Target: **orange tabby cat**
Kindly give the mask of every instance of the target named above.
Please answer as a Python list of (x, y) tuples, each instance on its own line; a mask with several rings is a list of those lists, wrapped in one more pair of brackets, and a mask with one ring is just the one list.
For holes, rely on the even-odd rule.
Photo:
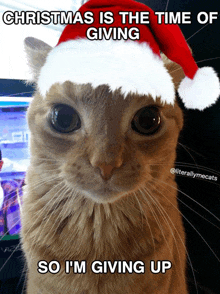
[[(22, 221), (22, 240), (28, 268), (27, 294), (34, 294), (150, 294), (186, 294), (185, 268), (186, 258), (184, 229), (177, 202), (175, 176), (169, 172), (174, 165), (178, 137), (183, 124), (182, 112), (176, 102), (172, 105), (162, 102), (160, 98), (154, 99), (149, 95), (142, 95), (131, 93), (126, 95), (119, 89), (111, 91), (108, 85), (93, 86), (89, 83), (83, 84), (67, 81), (53, 84), (44, 98), (37, 89), (33, 100), (28, 111), (28, 121), (31, 134), (31, 160), (27, 175), (27, 187), (24, 199)], [(96, 274), (91, 271), (91, 263), (97, 261), (142, 261), (145, 266), (145, 273), (103, 273)], [(25, 41), (31, 67), (34, 71), (36, 83), (41, 68), (44, 64), (48, 53), (52, 49), (46, 44), (31, 37)], [(86, 274), (65, 273), (65, 260), (86, 261), (87, 269)], [(59, 272), (55, 274), (50, 273), (42, 274), (38, 272), (38, 262), (43, 260), (48, 262), (57, 260), (61, 267)], [(180, 67), (164, 58), (165, 65), (172, 76), (176, 88), (184, 74)], [(172, 267), (164, 273), (153, 274), (150, 269), (150, 260), (157, 262), (165, 260), (172, 262)]]

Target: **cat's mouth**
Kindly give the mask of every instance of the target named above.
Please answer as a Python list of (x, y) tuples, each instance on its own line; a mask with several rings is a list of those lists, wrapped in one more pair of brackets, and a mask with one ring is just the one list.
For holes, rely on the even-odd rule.
[(102, 203), (113, 202), (121, 197), (123, 193), (121, 192), (116, 191), (116, 190), (111, 188), (107, 186), (102, 186), (104, 187), (95, 190), (91, 189), (81, 190), (82, 193), (87, 197), (95, 201), (95, 202)]
[(91, 189), (81, 190), (81, 191), (87, 199), (88, 198), (89, 198), (99, 203), (110, 203), (114, 202), (119, 199), (123, 197), (127, 196), (138, 190), (138, 187), (131, 189), (121, 189), (107, 184), (103, 184), (102, 186), (96, 189)]

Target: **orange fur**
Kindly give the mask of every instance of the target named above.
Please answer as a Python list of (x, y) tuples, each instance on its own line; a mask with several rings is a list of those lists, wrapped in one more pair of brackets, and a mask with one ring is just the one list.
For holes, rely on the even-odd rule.
[[(37, 92), (28, 111), (28, 121), (31, 133), (31, 161), (27, 174), (27, 186), (24, 199), (22, 221), (22, 242), (28, 266), (28, 294), (111, 294), (151, 294), (186, 294), (185, 267), (186, 259), (184, 230), (177, 203), (175, 178), (169, 171), (174, 165), (178, 136), (183, 124), (182, 112), (176, 103), (174, 106), (161, 104), (159, 97), (155, 102), (151, 97), (130, 94), (125, 98), (119, 90), (111, 92), (106, 84), (93, 89), (90, 85), (76, 85), (68, 81), (63, 84), (53, 84), (45, 99)], [(76, 108), (83, 121), (82, 128), (72, 134), (60, 134), (53, 131), (48, 125), (48, 114), (54, 103), (64, 103)], [(162, 126), (159, 132), (152, 136), (142, 136), (131, 130), (130, 124), (134, 115), (140, 108), (149, 105), (155, 105), (161, 110)], [(90, 264), (95, 260), (121, 260), (131, 261), (142, 260), (145, 264), (145, 274), (95, 274), (90, 271)], [(87, 274), (65, 274), (64, 267), (65, 260), (87, 260)], [(37, 263), (41, 260), (58, 260), (61, 265), (61, 271), (57, 274), (38, 274)], [(170, 260), (173, 267), (164, 274), (152, 274), (149, 269), (150, 260)], [(107, 182), (100, 176), (99, 162), (105, 162), (115, 166), (111, 177)], [(182, 71), (174, 77), (174, 83), (178, 84), (181, 78)], [(176, 65), (168, 63), (167, 67), (173, 71)]]

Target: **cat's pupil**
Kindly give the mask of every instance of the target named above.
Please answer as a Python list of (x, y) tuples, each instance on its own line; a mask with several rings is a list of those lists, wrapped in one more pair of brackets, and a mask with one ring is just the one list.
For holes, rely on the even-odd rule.
[(53, 128), (57, 131), (63, 133), (69, 133), (74, 131), (80, 128), (81, 127), (81, 123), (79, 115), (75, 109), (67, 105), (63, 104), (58, 104), (53, 107), (51, 111), (50, 117), (50, 121)]
[(133, 130), (143, 135), (151, 135), (158, 131), (161, 123), (161, 119), (160, 114), (158, 108), (154, 106), (149, 106), (151, 107), (145, 107), (140, 109), (135, 115), (132, 121), (131, 125)]

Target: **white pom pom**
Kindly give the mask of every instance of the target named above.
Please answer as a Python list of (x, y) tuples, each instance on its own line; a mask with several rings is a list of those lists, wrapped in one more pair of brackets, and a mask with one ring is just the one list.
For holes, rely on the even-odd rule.
[(218, 98), (220, 94), (220, 86), (218, 77), (216, 73), (213, 68), (209, 67), (205, 67), (198, 69), (193, 79), (186, 77), (181, 82), (179, 87), (178, 92), (184, 103), (186, 108), (197, 109), (202, 110), (210, 106), (215, 103)]

